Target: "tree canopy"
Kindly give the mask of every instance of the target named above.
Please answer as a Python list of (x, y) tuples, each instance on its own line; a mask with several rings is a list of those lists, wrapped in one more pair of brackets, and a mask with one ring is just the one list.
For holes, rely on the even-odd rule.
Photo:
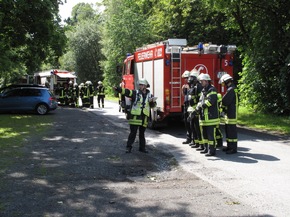
[(280, 114), (290, 114), (290, 69), (288, 65), (290, 61), (290, 0), (284, 0), (156, 0), (103, 0), (102, 5), (106, 10), (100, 10), (100, 5), (93, 5), (81, 3), (74, 7), (70, 18), (66, 20), (66, 25), (61, 27), (58, 15), (58, 4), (63, 3), (59, 0), (35, 0), (33, 6), (26, 1), (20, 0), (16, 1), (2, 0), (0, 4), (1, 8), (0, 15), (0, 74), (2, 79), (10, 80), (16, 75), (35, 71), (43, 64), (60, 65), (70, 70), (78, 72), (80, 78), (85, 80), (89, 79), (94, 82), (104, 79), (108, 85), (117, 85), (120, 81), (121, 73), (116, 69), (122, 64), (127, 53), (132, 53), (137, 47), (171, 38), (186, 38), (189, 44), (193, 45), (199, 42), (212, 42), (218, 44), (236, 44), (238, 48), (235, 63), (235, 77), (238, 83), (241, 102), (258, 110)]
[(57, 62), (57, 58), (61, 55), (65, 39), (64, 32), (59, 23), (58, 6), (61, 1), (57, 0), (44, 1), (42, 0), (35, 0), (32, 4), (23, 0), (15, 1), (5, 0), (1, 0), (0, 5), (1, 10), (0, 15), (0, 74), (3, 81), (14, 80), (12, 79), (22, 74), (28, 74), (40, 68), (41, 64), (47, 59), (53, 62)]

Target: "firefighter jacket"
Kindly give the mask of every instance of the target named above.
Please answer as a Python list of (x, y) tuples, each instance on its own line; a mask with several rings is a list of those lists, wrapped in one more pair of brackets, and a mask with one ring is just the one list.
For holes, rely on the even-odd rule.
[(237, 89), (235, 85), (233, 84), (231, 84), (227, 89), (226, 94), (223, 96), (222, 101), (222, 106), (223, 110), (225, 113), (225, 124), (237, 124), (238, 100)]
[(80, 86), (79, 89), (79, 96), (82, 98), (84, 98), (85, 93), (85, 89), (87, 89), (83, 86)]
[(150, 108), (154, 107), (156, 106), (156, 102), (149, 102), (150, 98), (154, 97), (153, 96), (147, 88), (146, 93), (144, 93), (139, 90), (131, 90), (123, 88), (122, 87), (121, 94), (126, 96), (127, 97), (131, 98), (132, 103), (130, 112), (128, 115), (128, 121), (130, 125), (137, 125), (147, 127), (148, 123), (148, 119), (150, 116)]
[(219, 114), (219, 110), (217, 92), (216, 88), (210, 84), (208, 86), (203, 88), (201, 94), (201, 96), (199, 102), (200, 107), (198, 108), (200, 111), (200, 126), (215, 126), (219, 124), (220, 124)]
[(93, 97), (94, 95), (93, 86), (91, 85), (89, 85), (87, 89), (87, 96), (89, 97)]
[(190, 99), (189, 102), (190, 106), (194, 107), (194, 108), (196, 107), (198, 102), (199, 102), (199, 99), (201, 95), (202, 87), (200, 83), (195, 84), (197, 85), (192, 85), (188, 91), (188, 95), (190, 95)]
[(105, 96), (105, 87), (103, 85), (99, 85), (98, 87), (97, 85), (96, 91), (96, 95), (101, 96)]

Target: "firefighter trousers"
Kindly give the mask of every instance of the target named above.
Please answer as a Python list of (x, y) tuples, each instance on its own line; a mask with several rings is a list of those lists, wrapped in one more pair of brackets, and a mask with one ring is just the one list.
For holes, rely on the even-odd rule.
[(192, 134), (191, 125), (189, 121), (187, 120), (189, 116), (189, 113), (188, 112), (184, 112), (184, 121), (186, 132), (186, 140), (188, 143), (192, 142)]
[(216, 126), (214, 125), (212, 126), (202, 126), (203, 139), (205, 151), (208, 151), (209, 154), (215, 154), (216, 150), (216, 146), (215, 141), (216, 141), (215, 137), (216, 133)]
[(145, 150), (146, 141), (145, 138), (145, 133), (146, 127), (137, 125), (132, 125), (131, 123), (130, 128), (130, 133), (128, 137), (127, 143), (127, 147), (130, 148), (132, 148), (132, 146), (135, 140), (137, 134), (138, 128), (139, 130), (139, 150)]
[(98, 103), (98, 106), (100, 109), (101, 105), (102, 103), (102, 108), (104, 108), (104, 100), (105, 96), (103, 95), (98, 95), (97, 99)]
[(193, 142), (198, 145), (198, 144), (202, 144), (202, 138), (201, 131), (199, 123), (199, 118), (198, 116), (194, 116), (191, 121), (190, 123), (191, 133), (192, 131)]
[(226, 136), (227, 147), (230, 149), (237, 150), (237, 140), (238, 142), (237, 135), (237, 128), (236, 124), (225, 124), (225, 128)]

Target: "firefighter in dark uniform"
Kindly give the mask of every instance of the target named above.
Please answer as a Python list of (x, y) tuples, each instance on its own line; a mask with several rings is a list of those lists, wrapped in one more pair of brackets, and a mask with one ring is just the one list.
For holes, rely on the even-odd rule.
[(63, 82), (62, 86), (59, 87), (59, 102), (61, 106), (64, 106), (65, 104), (65, 96), (66, 98), (65, 90), (65, 86)]
[(185, 82), (185, 83), (182, 87), (182, 93), (184, 97), (183, 114), (184, 121), (186, 132), (186, 140), (181, 143), (184, 144), (190, 144), (192, 141), (192, 134), (190, 124), (190, 122), (188, 122), (189, 113), (187, 111), (189, 107), (189, 97), (188, 99), (189, 93), (188, 95), (189, 85), (188, 80), (190, 72), (187, 70), (182, 74), (182, 78), (184, 78)]
[(73, 92), (72, 90), (73, 94), (72, 94), (73, 96), (73, 103), (74, 107), (79, 107), (79, 88), (77, 83), (74, 83), (73, 88)]
[[(93, 98), (93, 90), (92, 83), (91, 81), (87, 81), (85, 82), (84, 91), (83, 102), (83, 106), (87, 108), (91, 108), (93, 104), (93, 100), (91, 98)], [(91, 96), (92, 94), (92, 97)]]
[(63, 83), (64, 87), (64, 105), (67, 105), (65, 106), (69, 105), (69, 99), (68, 94), (69, 96), (69, 90), (68, 83)]
[(150, 116), (150, 108), (155, 107), (156, 103), (152, 95), (148, 89), (149, 85), (146, 79), (143, 78), (138, 81), (139, 86), (139, 90), (131, 90), (119, 87), (115, 87), (115, 90), (123, 95), (132, 99), (132, 102), (130, 114), (128, 116), (128, 120), (130, 127), (130, 133), (127, 142), (126, 153), (130, 153), (137, 134), (139, 128), (139, 151), (142, 152), (147, 153), (146, 147), (145, 132), (146, 128), (148, 124), (148, 120)]
[[(223, 136), (222, 132), (220, 128), (220, 124), (216, 126), (216, 147), (222, 147), (223, 145)], [(220, 119), (222, 119), (221, 115), (222, 111), (221, 106), (222, 100), (222, 96), (219, 92), (217, 95), (218, 99), (218, 103), (219, 111)]]
[(100, 108), (101, 106), (101, 102), (102, 104), (102, 108), (104, 108), (104, 104), (105, 92), (105, 88), (100, 80), (98, 83), (98, 85), (96, 89), (97, 98), (98, 102), (98, 107)]
[(237, 122), (238, 102), (238, 98), (237, 89), (234, 83), (233, 82), (233, 78), (228, 74), (226, 74), (221, 77), (220, 82), (225, 84), (227, 88), (227, 90), (225, 94), (222, 99), (222, 107), (225, 114), (224, 116), (225, 122), (225, 127), (226, 137), (227, 147), (223, 148), (223, 152), (224, 151), (228, 154), (232, 154), (237, 153), (237, 144), (238, 140), (237, 135), (237, 125), (236, 127)]
[(60, 101), (61, 90), (61, 86), (59, 82), (56, 84), (55, 93), (54, 91), (56, 98), (57, 96), (58, 101)]
[(197, 105), (198, 104), (202, 89), (202, 87), (197, 78), (199, 74), (198, 70), (193, 69), (190, 73), (188, 81), (189, 81), (190, 87), (188, 91), (189, 103), (190, 105), (188, 109), (189, 115), (188, 121), (190, 122), (190, 127), (192, 134), (193, 141), (189, 144), (192, 148), (198, 148), (202, 143), (202, 137), (199, 122), (199, 118), (198, 114), (193, 115), (191, 112)]
[[(85, 87), (84, 83), (81, 83), (78, 88), (79, 90), (79, 97), (81, 101), (82, 107), (84, 106), (84, 99), (85, 91)], [(80, 101), (79, 104), (80, 106)]]
[(216, 126), (220, 124), (219, 113), (217, 94), (217, 90), (211, 83), (211, 79), (209, 75), (203, 73), (198, 76), (199, 81), (200, 81), (203, 88), (199, 102), (194, 112), (198, 112), (200, 120), (199, 121), (201, 128), (202, 126), (203, 143), (198, 150), (201, 150), (201, 153), (205, 154), (205, 156), (214, 156), (216, 153)]
[(69, 81), (68, 89), (67, 94), (69, 106), (73, 107), (74, 106), (73, 102), (74, 104), (73, 99), (73, 82), (71, 81)]
[(89, 108), (93, 109), (94, 107), (94, 90), (93, 85), (91, 81), (88, 81), (88, 86), (87, 93), (89, 97)]

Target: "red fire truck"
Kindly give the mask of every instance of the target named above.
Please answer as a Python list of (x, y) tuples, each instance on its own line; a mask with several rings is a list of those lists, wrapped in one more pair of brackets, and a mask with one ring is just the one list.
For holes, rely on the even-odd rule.
[[(168, 39), (168, 40), (149, 45), (136, 49), (133, 55), (128, 55), (124, 62), (121, 86), (130, 89), (138, 89), (137, 82), (139, 78), (146, 78), (150, 85), (149, 91), (157, 98), (157, 107), (151, 111), (151, 115), (148, 127), (153, 128), (159, 122), (163, 121), (170, 117), (182, 116), (183, 108), (183, 102), (184, 98), (182, 94), (182, 86), (184, 82), (182, 75), (185, 70), (190, 71), (195, 68), (199, 73), (205, 73), (209, 74), (212, 80), (213, 84), (222, 95), (226, 91), (224, 87), (219, 84), (219, 80), (222, 75), (226, 73), (233, 75), (233, 54), (236, 49), (236, 45), (218, 45), (209, 43), (205, 44), (200, 43), (192, 47), (187, 46), (187, 39)], [(123, 97), (119, 100), (120, 106), (126, 113), (126, 107), (130, 107), (130, 100)]]

